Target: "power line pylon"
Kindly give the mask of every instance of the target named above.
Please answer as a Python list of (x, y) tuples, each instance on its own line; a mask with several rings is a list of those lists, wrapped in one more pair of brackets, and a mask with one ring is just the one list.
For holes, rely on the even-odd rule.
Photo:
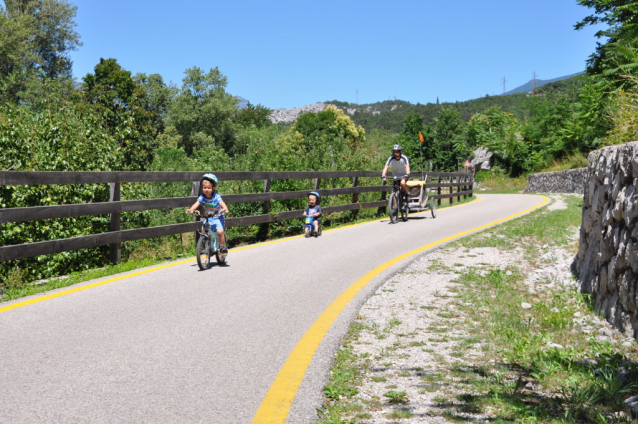
[(359, 92), (359, 91), (357, 88), (356, 93), (356, 103), (358, 106), (359, 102), (358, 98)]
[(503, 89), (503, 95), (506, 95), (506, 85), (507, 81), (505, 77), (505, 75), (502, 79)]
[(533, 72), (532, 87), (532, 91), (534, 91), (536, 87), (537, 75), (535, 71)]

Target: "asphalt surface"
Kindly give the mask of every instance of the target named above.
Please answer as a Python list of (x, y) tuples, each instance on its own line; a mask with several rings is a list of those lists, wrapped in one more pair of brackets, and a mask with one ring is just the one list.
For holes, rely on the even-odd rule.
[[(195, 261), (106, 284), (0, 313), (0, 423), (250, 423), (266, 392), (297, 342), (327, 306), (345, 289), (375, 267), (399, 255), (441, 239), (505, 218), (543, 202), (543, 197), (525, 195), (482, 195), (480, 201), (438, 211), (438, 218), (431, 219), (429, 212), (391, 226), (386, 219), (327, 232), (317, 239), (295, 238), (229, 253), (228, 266), (199, 271)], [(384, 271), (361, 291), (332, 327), (312, 361), (291, 410), (287, 423), (311, 423), (322, 400), (322, 387), (326, 380), (333, 353), (358, 307), (389, 275), (406, 266), (412, 257)], [(19, 303), (29, 298), (1, 304)]]

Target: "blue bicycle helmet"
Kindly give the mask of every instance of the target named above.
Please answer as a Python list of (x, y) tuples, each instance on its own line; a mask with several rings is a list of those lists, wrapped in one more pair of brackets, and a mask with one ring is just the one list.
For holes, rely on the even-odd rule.
[(317, 200), (317, 204), (321, 203), (320, 202), (321, 197), (319, 193), (315, 191), (312, 191), (308, 193), (308, 196), (312, 195), (316, 196)]
[(214, 186), (216, 186), (218, 185), (218, 181), (217, 177), (213, 174), (212, 173), (208, 173), (203, 175), (202, 180), (207, 180), (211, 182)]

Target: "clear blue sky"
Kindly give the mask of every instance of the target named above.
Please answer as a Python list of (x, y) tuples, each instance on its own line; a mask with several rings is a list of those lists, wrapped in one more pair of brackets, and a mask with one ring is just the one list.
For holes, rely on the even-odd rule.
[(539, 79), (550, 79), (584, 70), (586, 58), (595, 50), (594, 27), (574, 32), (573, 25), (592, 11), (571, 0), (455, 0), (282, 1), (146, 0), (70, 0), (78, 6), (77, 27), (84, 45), (72, 54), (75, 76), (80, 78), (90, 72), (101, 57), (114, 58), (129, 72), (161, 73), (165, 80), (180, 85), (184, 70), (195, 65), (206, 70), (217, 66), (228, 79), (228, 91), (270, 108), (288, 108), (328, 100), (355, 101), (359, 89), (359, 103), (370, 103), (395, 97), (411, 102), (460, 101), (503, 92), (501, 78), (506, 77), (508, 90), (528, 82), (535, 70)]

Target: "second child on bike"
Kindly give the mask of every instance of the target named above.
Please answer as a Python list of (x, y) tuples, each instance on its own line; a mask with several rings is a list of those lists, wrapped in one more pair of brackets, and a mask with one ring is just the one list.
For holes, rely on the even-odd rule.
[(207, 173), (202, 178), (201, 182), (203, 194), (199, 196), (196, 202), (185, 212), (192, 213), (201, 205), (204, 209), (206, 218), (210, 225), (210, 232), (216, 231), (219, 238), (220, 251), (226, 254), (227, 250), (224, 228), (224, 213), (228, 212), (228, 208), (220, 195), (216, 191), (218, 180), (214, 174)]
[(308, 205), (303, 212), (303, 216), (306, 217), (312, 218), (311, 223), (312, 226), (310, 234), (306, 231), (306, 238), (313, 234), (316, 238), (320, 233), (320, 220), (323, 212), (321, 207), (319, 204), (320, 200), (320, 196), (317, 192), (313, 191), (308, 194)]

